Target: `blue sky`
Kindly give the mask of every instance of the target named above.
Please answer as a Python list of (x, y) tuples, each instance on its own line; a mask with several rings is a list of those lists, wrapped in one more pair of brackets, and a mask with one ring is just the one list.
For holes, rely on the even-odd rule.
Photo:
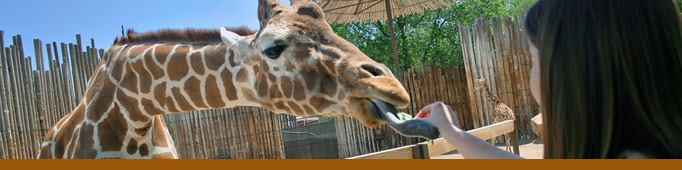
[[(222, 26), (246, 26), (253, 29), (258, 29), (257, 8), (258, 4), (256, 0), (159, 0), (153, 1), (147, 0), (12, 0), (4, 1), (0, 9), (0, 29), (5, 31), (5, 45), (9, 46), (12, 41), (11, 37), (17, 34), (21, 34), (24, 45), (25, 55), (34, 56), (32, 39), (39, 38), (45, 43), (57, 42), (76, 43), (75, 34), (81, 34), (84, 44), (90, 45), (90, 38), (94, 38), (96, 47), (105, 49), (112, 44), (115, 37), (121, 35), (121, 24), (127, 29), (132, 28), (138, 32), (142, 32), (167, 28), (218, 28)], [(289, 4), (289, 0), (282, 0), (284, 4)]]

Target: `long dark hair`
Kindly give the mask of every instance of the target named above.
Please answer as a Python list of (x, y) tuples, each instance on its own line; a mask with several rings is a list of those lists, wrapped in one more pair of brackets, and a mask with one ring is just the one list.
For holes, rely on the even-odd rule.
[(545, 158), (620, 158), (629, 150), (654, 158), (682, 158), (682, 21), (679, 10), (672, 0), (541, 0), (528, 11), (525, 27), (531, 41), (539, 50), (541, 77), (541, 102), (544, 126)]

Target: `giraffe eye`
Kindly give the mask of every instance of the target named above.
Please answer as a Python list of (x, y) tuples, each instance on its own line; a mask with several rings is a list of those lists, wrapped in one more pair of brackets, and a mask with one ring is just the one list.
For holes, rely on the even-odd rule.
[(279, 58), (281, 54), (288, 46), (284, 45), (278, 45), (267, 49), (263, 52), (268, 58), (275, 59)]

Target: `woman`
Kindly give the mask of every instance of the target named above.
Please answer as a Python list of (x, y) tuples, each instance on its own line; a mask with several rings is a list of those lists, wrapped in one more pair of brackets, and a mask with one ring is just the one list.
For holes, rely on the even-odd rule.
[[(540, 0), (528, 13), (525, 25), (530, 40), (533, 65), (531, 72), (531, 91), (543, 114), (545, 158), (682, 158), (682, 20), (678, 9), (672, 0)], [(467, 158), (521, 158), (497, 148), (459, 129), (455, 117), (449, 117), (451, 110), (441, 103), (435, 103), (422, 109), (417, 116), (437, 126), (442, 136), (454, 145)]]

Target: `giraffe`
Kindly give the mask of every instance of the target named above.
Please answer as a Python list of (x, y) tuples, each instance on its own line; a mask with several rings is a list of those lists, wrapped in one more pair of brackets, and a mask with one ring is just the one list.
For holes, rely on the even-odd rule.
[[(500, 122), (507, 120), (515, 119), (515, 115), (512, 109), (507, 105), (497, 96), (492, 93), (483, 78), (476, 79), (475, 90), (482, 90), (486, 98), (490, 103), (494, 105), (494, 110), (492, 116), (493, 119), (491, 123), (492, 124)], [(510, 139), (509, 135), (505, 134), (504, 137), (507, 151), (511, 151), (510, 143)], [(497, 141), (497, 138), (494, 139)], [(498, 142), (493, 142), (496, 143)]]
[(387, 67), (372, 60), (352, 44), (334, 33), (325, 19), (322, 9), (310, 0), (292, 0), (291, 7), (276, 0), (259, 0), (258, 15), (261, 29), (256, 33), (244, 28), (208, 30), (187, 29), (183, 30), (164, 30), (139, 34), (132, 31), (125, 37), (117, 38), (114, 43), (105, 53), (88, 84), (85, 95), (79, 105), (50, 129), (42, 143), (39, 158), (126, 158), (145, 159), (149, 158), (170, 159), (179, 157), (161, 115), (196, 110), (250, 106), (262, 107), (277, 113), (303, 116), (316, 115), (344, 115), (353, 117), (368, 127), (375, 127), (387, 123), (373, 115), (371, 100), (379, 100), (403, 108), (410, 103), (409, 95)]

